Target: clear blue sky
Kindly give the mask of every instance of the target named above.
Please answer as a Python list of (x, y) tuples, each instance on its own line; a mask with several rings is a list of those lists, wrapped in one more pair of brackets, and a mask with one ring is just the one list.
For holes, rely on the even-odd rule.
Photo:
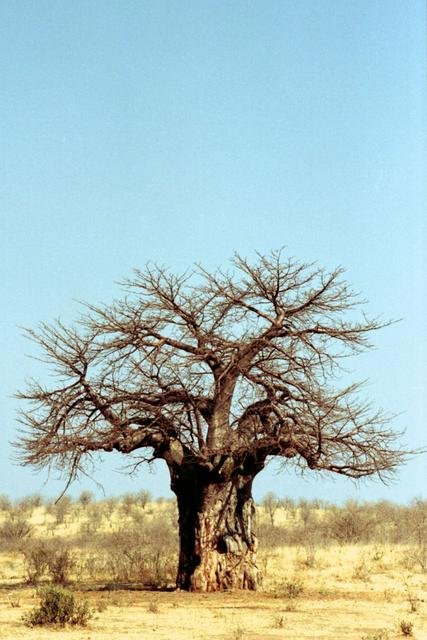
[[(79, 309), (76, 300), (107, 301), (118, 294), (117, 281), (152, 259), (179, 271), (199, 260), (209, 267), (223, 265), (235, 250), (249, 256), (285, 245), (291, 255), (332, 268), (345, 265), (348, 280), (369, 299), (368, 312), (403, 320), (376, 336), (376, 350), (354, 361), (355, 377), (371, 379), (367, 394), (386, 410), (396, 413), (395, 428), (407, 428), (406, 441), (412, 447), (427, 445), (426, 299), (427, 210), (426, 93), (426, 21), (424, 0), (343, 0), (130, 1), (3, 0), (0, 5), (1, 132), (0, 237), (1, 281), (0, 492), (16, 497), (38, 491), (55, 496), (61, 485), (13, 464), (9, 443), (16, 431), (16, 401), (11, 396), (31, 376), (46, 378), (44, 366), (26, 356), (37, 352), (22, 336), (19, 325), (34, 327), (39, 320), (75, 319)], [(351, 497), (405, 500), (427, 494), (427, 455), (414, 459), (388, 488), (371, 481), (358, 487), (347, 480), (326, 481), (264, 472), (255, 486), (257, 498), (270, 489), (282, 495), (343, 499)], [(111, 471), (120, 461), (105, 458), (94, 475), (111, 494), (147, 487), (154, 495), (167, 494), (169, 480), (162, 469), (130, 479)], [(86, 482), (72, 489), (76, 493), (96, 486)]]

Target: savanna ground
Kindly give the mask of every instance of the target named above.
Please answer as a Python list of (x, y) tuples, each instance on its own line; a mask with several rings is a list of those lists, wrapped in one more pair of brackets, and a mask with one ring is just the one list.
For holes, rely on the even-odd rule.
[[(4, 496), (0, 498), (0, 640), (59, 638), (65, 640), (208, 639), (253, 640), (270, 639), (324, 639), (390, 640), (405, 637), (427, 640), (427, 503), (419, 500), (405, 507), (384, 502), (373, 504), (347, 503), (341, 507), (317, 501), (279, 501), (274, 494), (268, 494), (258, 510), (260, 543), (259, 562), (264, 574), (263, 589), (258, 592), (191, 594), (172, 590), (177, 551), (176, 511), (173, 501), (152, 501), (146, 492), (97, 502), (85, 491), (76, 502), (64, 497), (58, 504), (45, 504), (37, 495), (13, 504)], [(89, 600), (94, 615), (86, 627), (26, 627), (21, 617), (38, 604), (38, 586), (51, 582), (69, 585), (79, 597)]]

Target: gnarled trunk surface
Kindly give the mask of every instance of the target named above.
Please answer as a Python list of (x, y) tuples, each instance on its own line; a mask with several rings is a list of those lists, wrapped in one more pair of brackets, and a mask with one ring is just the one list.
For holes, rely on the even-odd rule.
[(261, 575), (256, 565), (257, 539), (254, 531), (255, 519), (255, 507), (251, 492), (252, 488), (253, 476), (238, 475), (225, 482), (214, 482), (203, 470), (192, 465), (186, 465), (174, 470), (171, 486), (177, 497), (179, 516), (180, 553), (177, 580), (177, 588), (193, 591), (215, 591), (231, 589), (256, 589), (261, 581)]

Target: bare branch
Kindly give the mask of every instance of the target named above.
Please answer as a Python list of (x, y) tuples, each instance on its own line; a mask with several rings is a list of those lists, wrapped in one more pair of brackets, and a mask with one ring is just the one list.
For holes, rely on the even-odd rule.
[(405, 459), (405, 453), (398, 445), (399, 436), (387, 427), (389, 418), (360, 400), (360, 385), (353, 384), (341, 390), (334, 388), (343, 359), (369, 348), (372, 333), (390, 324), (364, 315), (358, 308), (365, 302), (345, 283), (341, 267), (329, 273), (316, 265), (300, 263), (277, 252), (258, 257), (254, 264), (236, 254), (232, 262), (234, 272), (217, 271), (212, 274), (200, 266), (177, 277), (164, 268), (150, 265), (123, 283), (124, 297), (106, 306), (85, 305), (85, 312), (74, 329), (59, 322), (27, 330), (28, 337), (38, 345), (43, 360), (49, 364), (55, 382), (49, 387), (33, 382), (18, 397), (31, 406), (19, 416), (24, 428), (18, 444), (22, 462), (40, 467), (53, 464), (68, 469), (71, 479), (83, 471), (85, 459), (98, 451), (136, 452), (137, 464), (161, 456), (170, 465), (197, 463), (218, 476), (246, 466), (249, 459), (260, 469), (269, 455), (311, 469), (326, 470), (356, 478), (374, 473), (382, 477), (395, 469)]

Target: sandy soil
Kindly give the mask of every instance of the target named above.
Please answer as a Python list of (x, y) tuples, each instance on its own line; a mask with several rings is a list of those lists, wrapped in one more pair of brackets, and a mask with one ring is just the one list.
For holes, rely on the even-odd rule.
[(21, 588), (12, 590), (0, 589), (0, 639), (5, 640), (59, 638), (63, 640), (117, 640), (122, 638), (128, 640), (154, 639), (161, 640), (202, 640), (207, 639), (256, 640), (279, 638), (296, 640), (320, 638), (333, 640), (348, 639), (390, 640), (404, 637), (399, 629), (400, 620), (413, 622), (413, 637), (419, 640), (427, 640), (427, 592), (425, 581), (417, 591), (417, 611), (411, 613), (405, 590), (380, 589), (379, 584), (357, 585), (344, 583), (339, 589), (312, 589), (308, 586), (298, 598), (292, 599), (276, 593), (247, 593), (191, 594), (180, 592), (121, 591), (80, 593), (79, 596), (87, 598), (96, 612), (94, 618), (86, 628), (47, 629), (43, 628), (28, 629), (22, 622), (22, 615), (38, 603), (35, 589)]
[[(263, 588), (259, 593), (238, 593), (190, 594), (183, 592), (161, 592), (129, 590), (95, 591), (82, 590), (78, 595), (88, 600), (95, 613), (87, 628), (27, 628), (21, 617), (38, 604), (37, 590), (26, 586), (22, 553), (0, 553), (0, 640), (40, 640), (57, 638), (63, 640), (265, 640), (269, 639), (298, 640), (324, 639), (331, 640), (395, 640), (405, 638), (400, 628), (402, 620), (413, 624), (413, 635), (405, 637), (427, 640), (427, 575), (404, 562), (410, 548), (402, 545), (368, 545), (312, 547), (285, 547), (271, 550), (260, 549), (259, 564), (265, 576)], [(38, 536), (53, 536), (49, 528), (52, 523), (44, 508), (33, 512), (32, 523)], [(75, 517), (72, 523), (67, 523), (59, 533), (70, 536), (82, 524)], [(303, 586), (299, 597), (291, 598), (287, 589), (289, 583)], [(55, 527), (55, 535), (61, 527)]]

